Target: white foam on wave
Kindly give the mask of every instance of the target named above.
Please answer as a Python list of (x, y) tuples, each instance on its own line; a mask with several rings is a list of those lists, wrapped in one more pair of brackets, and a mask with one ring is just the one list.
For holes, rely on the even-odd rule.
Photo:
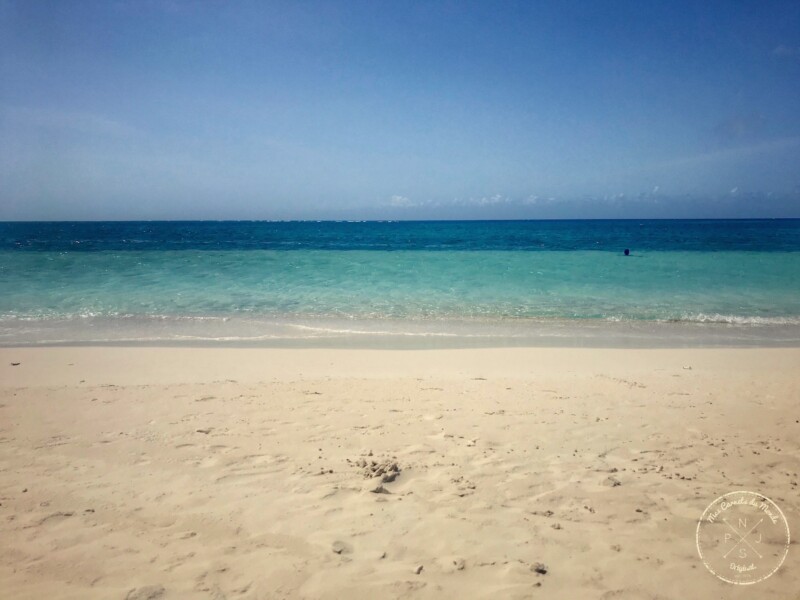
[(800, 325), (800, 317), (791, 317), (785, 316), (777, 317), (748, 316), (719, 314), (692, 313), (683, 316), (679, 319), (668, 319), (667, 322), (677, 322), (700, 323), (716, 324), (768, 326), (769, 325)]
[(252, 315), (129, 315), (30, 320), (0, 319), (0, 347), (21, 344), (43, 345), (60, 344), (204, 344), (274, 346), (298, 344), (324, 347), (353, 344), (406, 347), (442, 347), (508, 345), (600, 345), (604, 344), (639, 345), (726, 345), (788, 345), (800, 343), (800, 317), (765, 317), (696, 312), (669, 319), (633, 319), (618, 315), (582, 319), (535, 318), (464, 319), (454, 320), (432, 319), (317, 319), (296, 316)]
[(287, 327), (309, 331), (341, 335), (389, 335), (427, 337), (484, 337), (477, 334), (464, 334), (444, 332), (433, 332), (429, 331), (419, 332), (412, 332), (400, 330), (364, 330), (328, 327), (294, 324), (288, 323)]
[(577, 324), (588, 325), (595, 322), (641, 324), (653, 323), (662, 324), (709, 324), (755, 326), (800, 325), (800, 316), (774, 316), (770, 317), (738, 315), (714, 313), (685, 313), (676, 317), (648, 318), (619, 315), (607, 315), (600, 318), (574, 319), (558, 319)]
[[(433, 315), (423, 318), (388, 319), (382, 315), (371, 315), (349, 318), (360, 322), (387, 321), (398, 324), (398, 329), (360, 329), (327, 325), (313, 325), (287, 322), (285, 317), (273, 315), (256, 315), (251, 313), (224, 315), (188, 315), (140, 314), (88, 311), (70, 314), (56, 313), (25, 314), (11, 313), (0, 313), (0, 323), (37, 323), (58, 322), (67, 323), (75, 321), (138, 322), (228, 323), (241, 321), (282, 326), (305, 331), (336, 335), (371, 335), (450, 336), (461, 337), (465, 334), (440, 331), (408, 331), (407, 325), (419, 327), (428, 324), (447, 324), (452, 322), (517, 326), (543, 324), (547, 325), (559, 323), (566, 325), (592, 326), (604, 323), (683, 323), (769, 326), (774, 325), (800, 325), (800, 316), (766, 316), (711, 313), (686, 313), (676, 316), (646, 318), (619, 314), (590, 317), (534, 316), (482, 318), (462, 317), (457, 320), (445, 315), (437, 316)], [(324, 315), (310, 315), (323, 319)]]

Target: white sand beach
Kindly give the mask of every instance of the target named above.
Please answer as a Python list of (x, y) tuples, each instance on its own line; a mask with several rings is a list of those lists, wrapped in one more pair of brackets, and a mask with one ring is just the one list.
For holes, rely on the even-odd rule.
[[(800, 598), (800, 475), (800, 349), (497, 349), (429, 351), (193, 348), (60, 347), (0, 349), (0, 594), (4, 598), (144, 599), (329, 598)], [(773, 576), (750, 587), (727, 584), (708, 572), (697, 553), (695, 536), (698, 519), (712, 500), (734, 490), (751, 490), (771, 498), (783, 511), (795, 536), (784, 564)]]

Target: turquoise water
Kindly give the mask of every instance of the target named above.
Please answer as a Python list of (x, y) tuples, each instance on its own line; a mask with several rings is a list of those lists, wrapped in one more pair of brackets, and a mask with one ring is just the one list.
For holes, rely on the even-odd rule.
[[(586, 221), (580, 222), (542, 222), (298, 224), (3, 224), (0, 230), (0, 344), (84, 341), (268, 340), (369, 333), (459, 336), (479, 335), (536, 337), (543, 331), (569, 331), (572, 336), (602, 324), (627, 324), (627, 330), (653, 331), (651, 324), (707, 325), (704, 335), (716, 335), (714, 326), (737, 327), (736, 339), (792, 340), (800, 323), (800, 226), (797, 221), (630, 222)], [(631, 246), (631, 256), (623, 256), (622, 248)]]

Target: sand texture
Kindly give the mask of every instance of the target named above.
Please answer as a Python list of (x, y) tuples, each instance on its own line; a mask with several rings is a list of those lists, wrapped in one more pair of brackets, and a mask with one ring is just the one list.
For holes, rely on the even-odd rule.
[[(561, 349), (433, 350), (429, 351), (142, 348), (0, 349), (0, 598), (148, 599), (351, 598), (760, 598), (800, 598), (800, 376), (800, 349), (629, 350)], [(695, 531), (704, 508), (719, 495), (744, 488), (770, 497), (783, 510), (794, 536), (785, 563), (773, 576), (751, 587), (726, 584), (707, 571), (696, 550)]]

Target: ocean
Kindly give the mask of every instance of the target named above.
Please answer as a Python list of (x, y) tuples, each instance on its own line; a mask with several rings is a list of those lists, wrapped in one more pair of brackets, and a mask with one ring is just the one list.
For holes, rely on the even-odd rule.
[(517, 345), (619, 346), (790, 345), (800, 344), (800, 220), (567, 220), (563, 221), (324, 222), (162, 222), (0, 223), (0, 345), (83, 344), (192, 344), (415, 347)]

